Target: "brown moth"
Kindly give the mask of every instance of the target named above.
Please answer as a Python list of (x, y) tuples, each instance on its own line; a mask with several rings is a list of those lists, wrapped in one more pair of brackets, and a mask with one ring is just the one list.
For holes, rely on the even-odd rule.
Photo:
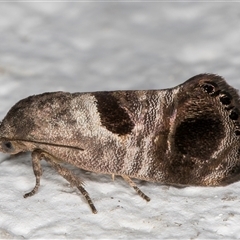
[(141, 197), (148, 201), (151, 200), (135, 184), (131, 179), (133, 178), (166, 184), (179, 185), (189, 185), (216, 186), (229, 184), (240, 179), (240, 102), (238, 93), (219, 76), (211, 74), (200, 74), (174, 88), (163, 90), (120, 91), (84, 93), (53, 92), (32, 96), (20, 101), (10, 109), (0, 126), (0, 151), (12, 154), (28, 151), (32, 152), (32, 159), (33, 169), (36, 179), (36, 184), (32, 191), (23, 196), (26, 197), (34, 195), (38, 190), (42, 173), (40, 162), (43, 159), (50, 163), (53, 168), (68, 181), (79, 189), (86, 199), (93, 213), (97, 212), (88, 193), (84, 188), (82, 180), (65, 167), (61, 166), (61, 163), (68, 163), (85, 170), (99, 173), (119, 175), (131, 185)]

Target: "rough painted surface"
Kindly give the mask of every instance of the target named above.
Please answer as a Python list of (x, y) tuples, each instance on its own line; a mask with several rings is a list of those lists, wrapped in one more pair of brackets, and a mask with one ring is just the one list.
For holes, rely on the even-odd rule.
[[(1, 3), (1, 29), (0, 90), (1, 106), (0, 111), (2, 119), (13, 104), (24, 97), (42, 92), (63, 90), (73, 92), (79, 91), (86, 92), (101, 90), (132, 89), (158, 89), (176, 86), (190, 77), (202, 72), (213, 72), (225, 77), (230, 85), (240, 89), (238, 68), (239, 62), (239, 35), (236, 31), (239, 27), (239, 10), (235, 4), (224, 3), (174, 4), (161, 3), (143, 4), (119, 4), (87, 3), (80, 5), (63, 3), (53, 4), (27, 3), (11, 4)], [(1, 214), (0, 226), (2, 238), (26, 238), (35, 237), (75, 238), (79, 237), (86, 238), (172, 238), (237, 238), (239, 234), (239, 183), (224, 187), (213, 188), (191, 187), (181, 189), (137, 181), (138, 185), (152, 200), (147, 204), (121, 179), (117, 177), (114, 183), (109, 176), (101, 176), (80, 171), (75, 171), (84, 181), (99, 211), (98, 215), (93, 215), (78, 192), (73, 190), (47, 165), (43, 163), (44, 172), (39, 193), (30, 199), (23, 199), (22, 195), (32, 189), (34, 180), (29, 155), (24, 155), (7, 161), (5, 155), (1, 155), (1, 200), (0, 204)]]

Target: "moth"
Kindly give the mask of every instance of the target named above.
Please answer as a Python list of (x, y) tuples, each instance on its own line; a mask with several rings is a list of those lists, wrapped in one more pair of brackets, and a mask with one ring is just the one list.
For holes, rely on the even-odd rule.
[(120, 176), (131, 185), (144, 200), (151, 200), (136, 185), (132, 179), (137, 179), (171, 185), (190, 186), (222, 186), (240, 180), (240, 102), (238, 92), (226, 83), (222, 77), (212, 74), (200, 74), (173, 88), (160, 90), (115, 91), (79, 93), (57, 92), (45, 93), (28, 97), (20, 101), (13, 106), (2, 121), (0, 127), (0, 151), (11, 154), (28, 151), (32, 152), (32, 163), (36, 181), (35, 187), (23, 197), (29, 197), (36, 193), (40, 185), (40, 179), (42, 172), (40, 161), (44, 159), (62, 176), (73, 186), (77, 187), (88, 203), (93, 213), (97, 211), (88, 193), (83, 186), (83, 181), (61, 163), (67, 163), (81, 169), (93, 172)]

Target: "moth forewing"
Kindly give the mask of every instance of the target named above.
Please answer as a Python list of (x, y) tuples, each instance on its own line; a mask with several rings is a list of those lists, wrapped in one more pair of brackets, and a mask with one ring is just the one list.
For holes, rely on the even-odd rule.
[(31, 96), (20, 101), (12, 107), (3, 120), (0, 126), (1, 151), (12, 154), (22, 151), (32, 151), (33, 170), (36, 177), (36, 184), (32, 191), (26, 194), (25, 197), (35, 195), (40, 185), (40, 179), (42, 172), (40, 162), (43, 158), (61, 175), (74, 186), (76, 186), (86, 199), (93, 213), (97, 212), (89, 195), (82, 185), (83, 181), (69, 170), (61, 165), (62, 161), (68, 163), (78, 168), (94, 172), (121, 176), (135, 189), (138, 194), (146, 200), (151, 200), (136, 185), (131, 179), (134, 178), (166, 184), (179, 185), (191, 185), (214, 186), (227, 184), (239, 180), (240, 172), (239, 147), (240, 125), (239, 120), (240, 110), (239, 96), (236, 90), (229, 86), (221, 77), (211, 74), (200, 74), (174, 88), (162, 90), (124, 91), (81, 93), (54, 92)]

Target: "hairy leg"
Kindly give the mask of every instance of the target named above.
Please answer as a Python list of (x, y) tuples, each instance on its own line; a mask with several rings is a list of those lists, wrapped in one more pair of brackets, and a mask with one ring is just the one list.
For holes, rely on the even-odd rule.
[(33, 150), (32, 157), (33, 165), (33, 169), (36, 179), (36, 184), (33, 190), (30, 192), (24, 195), (25, 198), (34, 195), (37, 191), (40, 185), (40, 178), (42, 174), (41, 166), (40, 164), (40, 160), (44, 159), (45, 160), (63, 177), (72, 185), (70, 186), (76, 186), (83, 195), (87, 201), (93, 213), (97, 213), (97, 211), (88, 193), (84, 188), (83, 185), (83, 181), (82, 181), (69, 170), (68, 169), (63, 167), (59, 164), (57, 162), (55, 157), (39, 149), (34, 151)]
[(32, 196), (37, 192), (40, 185), (40, 179), (42, 174), (42, 170), (40, 162), (43, 158), (43, 156), (41, 152), (37, 150), (36, 150), (32, 152), (32, 161), (33, 171), (36, 178), (36, 182), (35, 186), (31, 192), (25, 194), (24, 197), (25, 198)]
[(123, 179), (127, 182), (128, 182), (129, 185), (134, 188), (134, 189), (138, 194), (139, 195), (144, 199), (147, 201), (150, 201), (150, 198), (141, 191), (137, 186), (128, 176), (124, 175), (122, 175)]

